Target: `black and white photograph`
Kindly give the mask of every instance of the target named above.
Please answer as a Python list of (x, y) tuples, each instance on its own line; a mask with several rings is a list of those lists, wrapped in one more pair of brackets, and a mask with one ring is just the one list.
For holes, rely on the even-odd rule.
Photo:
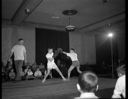
[(2, 99), (94, 99), (107, 98), (112, 99), (116, 98), (121, 99), (126, 99), (126, 0), (1, 0), (2, 23), (1, 30), (1, 72), (2, 94)]

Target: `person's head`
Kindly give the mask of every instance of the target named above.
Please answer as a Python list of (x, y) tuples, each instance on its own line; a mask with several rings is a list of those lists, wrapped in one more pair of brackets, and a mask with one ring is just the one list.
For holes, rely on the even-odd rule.
[(71, 48), (70, 51), (70, 53), (74, 53), (75, 51), (75, 49)]
[(125, 65), (123, 65), (119, 66), (116, 70), (117, 70), (117, 73), (119, 77), (123, 75), (125, 75), (125, 67), (126, 69)]
[(53, 53), (53, 49), (52, 48), (48, 48), (48, 53)]
[(40, 71), (40, 69), (38, 68), (35, 70)]
[(24, 40), (21, 38), (19, 39), (18, 40), (19, 44), (22, 45), (24, 44)]
[(12, 72), (14, 72), (14, 69), (9, 70)]
[(28, 71), (31, 72), (32, 71), (31, 68), (28, 68)]
[(87, 92), (94, 92), (98, 90), (98, 78), (96, 74), (90, 71), (85, 71), (87, 72), (84, 72), (79, 76), (78, 81), (77, 87), (78, 91), (82, 92), (80, 93)]
[(63, 51), (63, 49), (61, 48), (57, 48), (58, 53), (62, 53)]

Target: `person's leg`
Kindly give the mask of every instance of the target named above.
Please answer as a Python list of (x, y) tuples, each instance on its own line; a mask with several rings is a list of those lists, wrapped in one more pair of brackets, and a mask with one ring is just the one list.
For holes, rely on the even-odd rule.
[(16, 74), (16, 80), (21, 80), (20, 76), (19, 67), (19, 61), (17, 59), (15, 62)]
[(61, 72), (57, 66), (55, 67), (57, 68), (54, 68), (59, 74), (62, 78), (63, 80), (67, 80), (66, 79)]
[(70, 75), (72, 71), (75, 67), (76, 66), (71, 65), (69, 69), (68, 70), (68, 79), (70, 79)]
[(81, 75), (82, 71), (80, 70), (80, 66), (77, 66), (76, 68), (78, 73), (80, 73)]
[(18, 70), (19, 68), (20, 77), (22, 77), (24, 73), (23, 72), (23, 68), (22, 70), (23, 65), (23, 61), (21, 60), (19, 60), (19, 65)]
[(42, 81), (43, 84), (50, 73), (51, 69), (48, 69), (46, 75), (45, 75), (43, 80)]
[(80, 65), (79, 61), (76, 61), (75, 64), (77, 71), (77, 72), (81, 74), (82, 72), (80, 69)]
[(52, 77), (52, 70), (49, 75), (50, 75), (51, 79)]

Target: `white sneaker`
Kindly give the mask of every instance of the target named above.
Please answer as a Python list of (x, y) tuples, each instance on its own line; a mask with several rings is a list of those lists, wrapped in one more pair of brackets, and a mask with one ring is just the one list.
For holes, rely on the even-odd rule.
[(46, 82), (44, 81), (46, 80), (42, 80), (42, 83)]

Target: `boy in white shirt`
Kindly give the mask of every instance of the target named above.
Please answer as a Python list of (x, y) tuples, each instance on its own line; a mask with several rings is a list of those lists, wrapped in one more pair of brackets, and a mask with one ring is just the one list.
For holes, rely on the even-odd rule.
[(54, 69), (59, 73), (63, 80), (67, 80), (65, 78), (57, 66), (54, 61), (54, 59), (53, 54), (54, 56), (53, 50), (54, 49), (50, 48), (49, 47), (48, 52), (46, 55), (47, 61), (48, 59), (47, 66), (47, 71), (46, 76), (45, 74), (43, 81), (42, 79), (42, 83), (44, 83), (47, 77), (50, 73), (52, 69)]
[(83, 73), (82, 72), (80, 69), (80, 64), (77, 56), (77, 52), (76, 54), (75, 51), (72, 47), (70, 50), (70, 53), (63, 52), (65, 53), (65, 54), (71, 58), (72, 62), (72, 64), (68, 70), (68, 79), (70, 79), (70, 75), (72, 71), (76, 66), (77, 69), (78, 74), (79, 73)]
[(29, 67), (28, 69), (26, 78), (29, 80), (30, 79), (34, 79), (33, 73), (31, 69)]
[(119, 77), (117, 80), (114, 91), (112, 97), (113, 98), (121, 98), (121, 94), (123, 98), (126, 98), (126, 84), (125, 80), (126, 82), (125, 69), (125, 65), (123, 65), (117, 68), (117, 72)]

